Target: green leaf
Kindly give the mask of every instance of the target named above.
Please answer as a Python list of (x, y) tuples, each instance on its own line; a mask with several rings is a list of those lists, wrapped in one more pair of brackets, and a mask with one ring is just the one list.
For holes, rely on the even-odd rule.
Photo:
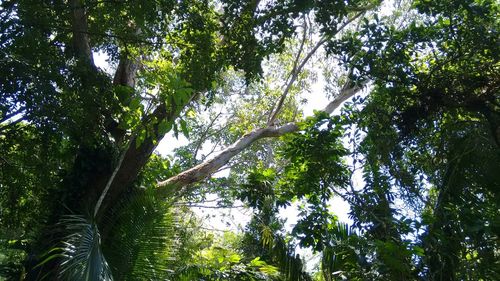
[(172, 128), (172, 122), (166, 120), (162, 120), (158, 125), (158, 131), (159, 135), (164, 135), (169, 132)]
[(173, 130), (175, 138), (178, 139), (178, 127), (176, 123), (173, 123)]
[(236, 254), (233, 254), (228, 257), (228, 261), (232, 263), (236, 263), (240, 262), (241, 258), (240, 255)]
[(413, 249), (413, 253), (418, 256), (422, 257), (425, 256), (425, 253), (424, 249), (418, 246), (414, 246)]
[(136, 140), (136, 148), (137, 148), (143, 143), (146, 138), (147, 134), (147, 130), (144, 128), (142, 129), (138, 132), (138, 134)]
[(136, 97), (132, 99), (129, 105), (129, 108), (133, 111), (139, 108), (141, 104), (141, 99), (138, 97)]
[(181, 121), (179, 121), (183, 135), (187, 138), (189, 138), (189, 130), (188, 130), (186, 121), (182, 119), (179, 120)]
[(265, 263), (267, 262), (260, 260), (260, 257), (257, 257), (255, 258), (251, 261), (250, 260), (250, 265), (256, 267), (261, 267), (267, 264)]

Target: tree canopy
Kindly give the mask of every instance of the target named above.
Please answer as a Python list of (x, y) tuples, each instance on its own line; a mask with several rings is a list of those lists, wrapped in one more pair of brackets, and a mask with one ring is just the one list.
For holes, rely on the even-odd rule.
[[(415, 0), (284, 1), (186, 0), (2, 0), (0, 10), (0, 280), (470, 280), (500, 280), (499, 249), (500, 124), (499, 3), (493, 0), (461, 0), (439, 1)], [(209, 230), (191, 207), (250, 209), (250, 221), (241, 232)], [(350, 205), (349, 222), (339, 220), (332, 200), (339, 197)], [(297, 221), (290, 230), (282, 214), (295, 207), (298, 211)], [(157, 151), (158, 145), (171, 147), (182, 137), (186, 142), (167, 156)], [(328, 99), (310, 115), (304, 113), (306, 101)], [(309, 249), (319, 261), (314, 269), (305, 267), (314, 263), (300, 249)], [(206, 206), (210, 196), (216, 196), (216, 205)]]

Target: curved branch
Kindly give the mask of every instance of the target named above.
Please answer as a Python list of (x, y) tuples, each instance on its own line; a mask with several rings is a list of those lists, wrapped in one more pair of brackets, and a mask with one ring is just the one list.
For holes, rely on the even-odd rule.
[(233, 144), (225, 149), (215, 157), (164, 181), (158, 183), (158, 187), (168, 187), (165, 189), (160, 189), (164, 196), (167, 196), (173, 193), (177, 193), (182, 190), (182, 188), (188, 185), (199, 181), (209, 176), (226, 164), (235, 156), (255, 142), (260, 139), (268, 137), (278, 137), (287, 133), (296, 131), (298, 128), (295, 123), (290, 123), (279, 127), (270, 127), (258, 129), (246, 134)]
[(306, 56), (299, 66), (293, 69), (292, 70), (291, 77), (277, 104), (268, 121), (268, 125), (272, 125), (280, 112), (284, 102), (292, 86), (298, 78), (299, 74), (309, 60), (326, 41), (325, 39), (321, 39), (312, 49)]

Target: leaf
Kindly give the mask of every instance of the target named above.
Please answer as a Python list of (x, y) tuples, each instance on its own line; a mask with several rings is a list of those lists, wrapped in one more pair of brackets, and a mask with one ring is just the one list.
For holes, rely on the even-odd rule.
[(265, 261), (261, 261), (260, 258), (261, 257), (258, 257), (254, 258), (251, 262), (250, 260), (250, 265), (256, 267), (260, 267), (266, 265), (266, 262)]
[(178, 127), (176, 123), (173, 123), (173, 130), (175, 138), (178, 139)]
[(189, 131), (187, 127), (187, 122), (185, 120), (181, 119), (179, 120), (181, 121), (179, 121), (183, 135), (187, 138), (189, 138)]
[(262, 272), (272, 276), (275, 276), (279, 274), (279, 271), (277, 267), (271, 265), (267, 265), (267, 264), (262, 266), (258, 269)]
[(62, 221), (62, 223), (70, 233), (63, 241), (64, 246), (63, 251), (64, 256), (60, 265), (60, 274), (71, 280), (93, 281), (96, 280), (113, 280), (112, 274), (107, 262), (102, 252), (100, 241), (100, 234), (97, 226), (93, 223), (82, 217), (73, 215), (74, 216), (66, 216)]
[(414, 246), (413, 249), (413, 253), (418, 256), (422, 257), (425, 256), (425, 253), (424, 249), (418, 246)]
[(147, 134), (147, 132), (145, 128), (141, 129), (143, 130), (140, 130), (137, 136), (136, 141), (136, 148), (140, 148), (138, 147), (143, 143), (146, 138)]
[(240, 262), (241, 258), (240, 255), (236, 254), (233, 254), (229, 256), (228, 261), (232, 263), (236, 263)]
[[(52, 260), (60, 258), (64, 258), (66, 256), (62, 253), (55, 253), (50, 255), (35, 266), (34, 268), (38, 268), (38, 267), (42, 266), (48, 262)], [(63, 249), (58, 247), (56, 248), (53, 249), (61, 250)]]
[(136, 97), (132, 99), (129, 105), (129, 108), (133, 111), (139, 108), (141, 104), (141, 99), (138, 97)]
[(159, 135), (164, 135), (169, 132), (172, 128), (172, 122), (166, 120), (162, 120), (158, 125), (158, 131)]

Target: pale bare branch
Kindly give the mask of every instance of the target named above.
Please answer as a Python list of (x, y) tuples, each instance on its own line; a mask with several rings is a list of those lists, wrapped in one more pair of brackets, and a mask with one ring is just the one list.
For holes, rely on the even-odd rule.
[[(345, 22), (337, 29), (335, 33), (327, 37), (324, 37), (320, 39), (304, 58), (298, 67), (293, 67), (290, 77), (280, 98), (274, 109), (271, 114), (269, 119), (267, 123), (269, 126), (273, 125), (277, 117), (281, 110), (285, 100), (288, 95), (291, 88), (298, 78), (300, 73), (308, 62), (321, 46), (334, 36), (339, 33), (347, 26), (354, 21), (364, 14), (367, 10), (362, 10), (364, 11), (359, 12), (354, 16)], [(298, 60), (302, 51), (302, 45), (295, 61), (294, 65)], [(304, 30), (304, 35), (306, 32)]]

